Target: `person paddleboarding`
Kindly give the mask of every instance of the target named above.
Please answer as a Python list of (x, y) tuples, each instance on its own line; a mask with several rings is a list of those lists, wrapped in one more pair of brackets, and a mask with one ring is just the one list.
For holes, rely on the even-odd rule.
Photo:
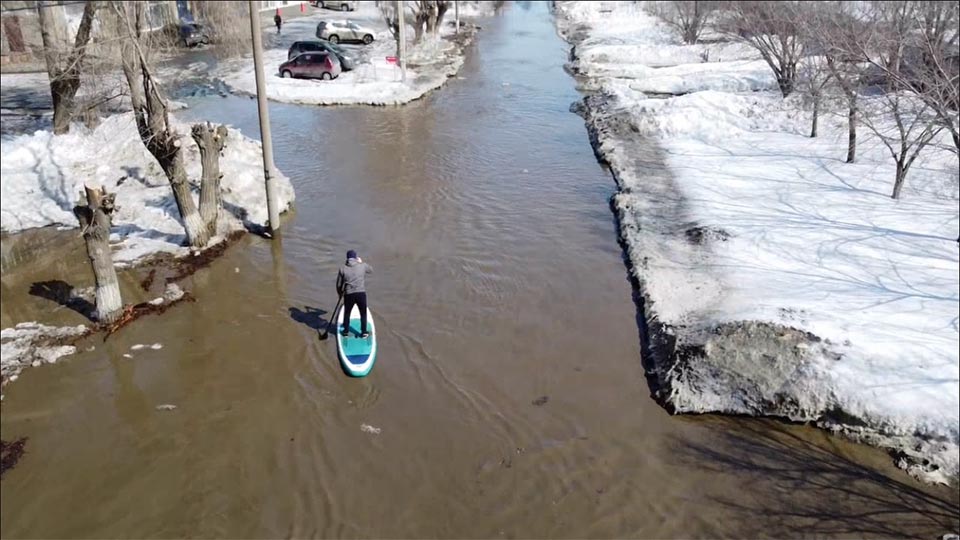
[(373, 268), (362, 260), (353, 249), (347, 251), (345, 264), (339, 269), (336, 286), (338, 294), (343, 297), (344, 311), (346, 315), (343, 326), (336, 329), (345, 337), (349, 336), (349, 316), (352, 312), (354, 306), (357, 306), (360, 316), (360, 337), (366, 339), (369, 335), (367, 325), (367, 297), (365, 287), (365, 276), (373, 272)]

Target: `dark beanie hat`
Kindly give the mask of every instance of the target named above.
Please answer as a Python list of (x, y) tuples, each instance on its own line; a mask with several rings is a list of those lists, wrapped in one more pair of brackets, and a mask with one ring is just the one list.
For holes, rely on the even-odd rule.
[(346, 254), (346, 258), (349, 259), (356, 259), (357, 255), (356, 251), (352, 250), (348, 250)]

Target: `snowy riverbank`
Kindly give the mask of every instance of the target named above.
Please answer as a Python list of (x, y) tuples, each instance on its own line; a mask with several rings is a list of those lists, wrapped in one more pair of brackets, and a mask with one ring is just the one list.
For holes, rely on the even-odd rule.
[[(357, 10), (348, 14), (341, 14), (327, 10), (319, 10), (313, 15), (292, 21), (284, 26), (282, 35), (271, 43), (264, 53), (267, 96), (272, 101), (310, 105), (395, 105), (413, 101), (438, 88), (458, 72), (464, 61), (464, 49), (471, 43), (477, 29), (474, 25), (462, 22), (468, 14), (462, 15), (460, 36), (454, 36), (452, 9), (447, 13), (439, 38), (425, 37), (423, 43), (415, 46), (408, 44), (409, 64), (405, 80), (401, 80), (400, 68), (387, 62), (386, 58), (396, 54), (396, 43), (373, 2), (358, 2)], [(314, 35), (318, 21), (344, 18), (360, 21), (363, 25), (375, 30), (375, 41), (369, 45), (342, 45), (358, 62), (354, 70), (342, 72), (338, 78), (331, 81), (280, 78), (277, 67), (287, 60), (287, 50), (293, 41), (318, 39)], [(212, 74), (235, 92), (248, 95), (256, 95), (256, 83), (250, 55), (220, 63)], [(489, 10), (474, 8), (469, 11), (469, 18), (492, 14), (492, 6)], [(413, 36), (413, 29), (408, 27), (408, 38)]]
[(621, 190), (614, 200), (624, 241), (643, 296), (654, 382), (665, 405), (678, 412), (719, 412), (780, 416), (821, 425), (893, 451), (899, 465), (930, 482), (957, 479), (960, 432), (960, 369), (957, 163), (951, 153), (928, 153), (914, 166), (901, 200), (889, 199), (895, 168), (885, 148), (862, 130), (857, 164), (843, 163), (846, 124), (840, 117), (826, 116), (818, 139), (807, 138), (808, 116), (793, 99), (782, 100), (767, 67), (752, 51), (734, 42), (687, 46), (657, 21), (629, 3), (559, 2), (557, 27), (574, 46), (571, 68), (595, 94), (587, 98), (583, 112), (598, 154), (610, 164)]
[[(117, 194), (111, 241), (114, 246), (114, 262), (119, 266), (130, 264), (141, 258), (162, 252), (184, 255), (190, 251), (183, 246), (185, 235), (169, 183), (158, 164), (141, 143), (131, 112), (107, 117), (94, 131), (75, 123), (68, 134), (54, 137), (51, 131), (39, 131), (0, 142), (0, 160), (2, 164), (2, 184), (0, 188), (0, 225), (5, 233), (52, 225), (73, 228), (79, 226), (72, 212), (85, 181), (98, 180), (109, 192)], [(221, 233), (244, 229), (244, 223), (264, 225), (267, 220), (266, 201), (260, 144), (231, 128), (221, 160), (223, 204)], [(186, 170), (191, 183), (198, 190), (201, 169), (199, 151), (189, 132), (189, 124), (172, 119), (184, 148)], [(281, 211), (289, 208), (294, 200), (294, 191), (289, 179), (280, 174), (278, 192)]]

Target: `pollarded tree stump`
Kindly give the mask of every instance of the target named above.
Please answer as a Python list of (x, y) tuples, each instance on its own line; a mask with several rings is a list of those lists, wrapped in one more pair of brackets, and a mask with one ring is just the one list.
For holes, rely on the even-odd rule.
[(112, 214), (115, 209), (115, 194), (108, 194), (104, 188), (85, 185), (85, 194), (81, 193), (80, 200), (73, 210), (80, 224), (81, 232), (86, 244), (86, 249), (94, 273), (96, 285), (95, 297), (96, 307), (93, 318), (104, 323), (113, 323), (122, 313), (122, 302), (117, 274), (113, 265), (109, 241)]
[(200, 151), (202, 167), (202, 172), (199, 211), (202, 219), (210, 235), (214, 237), (217, 233), (217, 225), (222, 204), (220, 186), (221, 174), (219, 161), (221, 153), (225, 146), (229, 130), (223, 125), (214, 127), (208, 122), (204, 124), (194, 124), (192, 128), (192, 136)]

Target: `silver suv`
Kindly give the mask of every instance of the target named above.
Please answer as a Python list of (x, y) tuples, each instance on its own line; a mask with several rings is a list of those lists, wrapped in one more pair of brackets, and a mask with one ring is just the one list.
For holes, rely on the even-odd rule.
[(328, 1), (319, 0), (311, 3), (316, 7), (320, 8), (337, 9), (341, 11), (354, 11), (356, 8), (356, 2), (347, 0), (326, 0)]
[(349, 42), (349, 41), (358, 42), (369, 44), (374, 41), (374, 29), (362, 25), (352, 20), (338, 21), (332, 20), (330, 21), (322, 21), (317, 25), (316, 36), (320, 39), (328, 40), (332, 43)]

